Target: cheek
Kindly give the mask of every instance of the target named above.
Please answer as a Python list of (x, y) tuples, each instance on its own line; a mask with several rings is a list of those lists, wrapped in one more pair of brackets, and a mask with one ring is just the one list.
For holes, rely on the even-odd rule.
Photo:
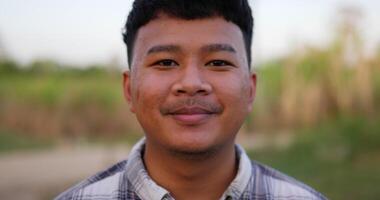
[(154, 75), (145, 74), (140, 76), (136, 76), (135, 83), (133, 87), (133, 102), (138, 113), (139, 112), (144, 112), (144, 113), (148, 112), (150, 113), (158, 110), (157, 107), (163, 102), (164, 102), (170, 88), (170, 84), (166, 80)]
[(215, 80), (217, 86), (215, 88), (215, 92), (219, 97), (222, 102), (225, 101), (224, 103), (229, 103), (229, 105), (239, 106), (242, 104), (246, 104), (248, 101), (249, 94), (249, 90), (250, 88), (248, 82), (244, 79), (245, 78), (232, 76), (224, 79), (219, 79)]
[(215, 92), (220, 103), (221, 102), (225, 110), (225, 114), (224, 116), (226, 121), (230, 122), (235, 125), (237, 124), (240, 125), (250, 111), (249, 92), (249, 86), (244, 78), (234, 77), (229, 77), (228, 81), (224, 81), (220, 82), (219, 87), (217, 87)]

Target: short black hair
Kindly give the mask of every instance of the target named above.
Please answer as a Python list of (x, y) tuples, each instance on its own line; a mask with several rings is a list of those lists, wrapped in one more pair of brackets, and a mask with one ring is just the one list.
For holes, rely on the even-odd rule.
[(252, 12), (247, 0), (135, 0), (131, 12), (130, 12), (125, 25), (123, 33), (123, 40), (127, 47), (128, 61), (129, 66), (131, 67), (134, 44), (139, 28), (143, 26), (158, 17), (158, 14), (162, 13), (172, 17), (188, 20), (209, 18), (212, 17), (222, 17), (227, 21), (229, 21), (237, 25), (242, 31), (244, 39), (249, 69), (251, 62), (251, 48), (254, 20), (252, 16)]

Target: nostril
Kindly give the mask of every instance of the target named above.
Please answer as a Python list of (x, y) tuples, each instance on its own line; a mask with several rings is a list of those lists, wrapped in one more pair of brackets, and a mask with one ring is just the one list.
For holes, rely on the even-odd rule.
[(185, 88), (187, 89), (180, 89), (176, 90), (176, 94), (179, 95), (184, 94), (192, 96), (197, 95), (207, 95), (209, 92), (207, 90), (203, 89), (189, 88)]
[(211, 85), (205, 82), (197, 81), (198, 82), (192, 81), (183, 81), (183, 80), (176, 83), (172, 86), (172, 90), (173, 94), (178, 95), (187, 95), (191, 96), (198, 95), (208, 95), (212, 90), (212, 89)]
[(180, 89), (176, 90), (176, 93), (181, 94), (187, 93), (185, 92), (187, 91)]
[(204, 89), (200, 89), (202, 90), (198, 90), (197, 93), (203, 94), (207, 94), (208, 92)]

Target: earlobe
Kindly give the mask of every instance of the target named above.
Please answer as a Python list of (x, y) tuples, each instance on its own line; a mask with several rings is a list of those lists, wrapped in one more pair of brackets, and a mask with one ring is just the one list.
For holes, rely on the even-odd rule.
[(134, 108), (132, 100), (131, 85), (130, 71), (127, 71), (123, 73), (123, 84), (124, 92), (124, 96), (130, 107), (130, 111), (133, 112), (134, 112)]

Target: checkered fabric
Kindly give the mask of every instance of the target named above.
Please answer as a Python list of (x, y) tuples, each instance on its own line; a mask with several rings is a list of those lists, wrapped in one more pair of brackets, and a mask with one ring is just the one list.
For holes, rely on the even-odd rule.
[[(174, 199), (167, 190), (159, 186), (149, 177), (142, 160), (142, 154), (145, 144), (144, 138), (133, 147), (128, 159), (120, 162), (106, 170), (99, 173), (85, 180), (58, 196), (55, 200), (172, 200)], [(237, 153), (239, 160), (239, 166), (237, 175), (220, 199), (223, 200), (322, 200), (326, 199), (324, 196), (302, 183), (301, 183), (290, 177), (269, 167), (249, 159), (243, 148), (236, 144)]]

